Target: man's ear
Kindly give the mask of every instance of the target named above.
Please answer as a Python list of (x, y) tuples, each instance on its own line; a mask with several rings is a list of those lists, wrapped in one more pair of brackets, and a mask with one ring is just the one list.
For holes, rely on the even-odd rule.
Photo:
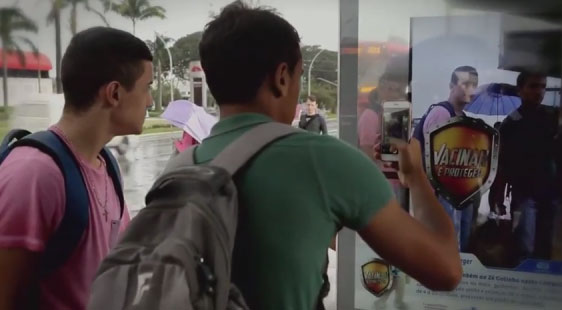
[(290, 76), (287, 63), (282, 63), (278, 65), (278, 66), (273, 76), (272, 90), (274, 94), (274, 96), (279, 97), (288, 95), (289, 87)]
[(114, 107), (118, 106), (120, 98), (120, 94), (121, 86), (119, 82), (114, 81), (102, 86), (102, 91), (101, 89), (100, 94), (103, 100), (104, 104), (108, 104), (110, 107)]

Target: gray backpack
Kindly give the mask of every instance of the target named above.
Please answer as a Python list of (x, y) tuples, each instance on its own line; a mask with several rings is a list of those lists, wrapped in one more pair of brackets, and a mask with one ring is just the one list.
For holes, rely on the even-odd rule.
[(230, 144), (208, 165), (194, 166), (194, 148), (187, 150), (171, 160), (146, 197), (146, 207), (133, 219), (121, 240), (102, 263), (92, 287), (88, 310), (120, 310), (124, 309), (139, 310), (157, 309), (162, 310), (244, 310), (248, 308), (241, 294), (231, 282), (231, 260), (238, 220), (238, 203), (237, 192), (232, 176), (266, 146), (275, 140), (300, 131), (294, 128), (277, 123), (267, 123), (255, 127)]

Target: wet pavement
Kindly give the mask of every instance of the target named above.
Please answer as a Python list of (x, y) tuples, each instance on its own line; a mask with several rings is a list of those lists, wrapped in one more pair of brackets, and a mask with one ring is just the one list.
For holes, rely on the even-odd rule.
[(119, 163), (122, 170), (124, 189), (124, 193), (128, 208), (132, 216), (136, 215), (145, 205), (144, 200), (146, 194), (149, 190), (155, 180), (163, 170), (173, 151), (173, 143), (174, 139), (181, 138), (181, 132), (176, 132), (172, 133), (167, 133), (147, 135), (141, 135), (124, 157), (119, 157)]

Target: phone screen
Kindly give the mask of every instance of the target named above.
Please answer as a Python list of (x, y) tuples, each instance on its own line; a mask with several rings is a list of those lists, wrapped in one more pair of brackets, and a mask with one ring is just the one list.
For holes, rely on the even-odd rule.
[(408, 142), (409, 134), (410, 112), (409, 107), (384, 107), (383, 116), (383, 142), (381, 146), (381, 150), (383, 154), (398, 154), (397, 150), (393, 150), (390, 146), (389, 142), (389, 138), (394, 138), (403, 140)]

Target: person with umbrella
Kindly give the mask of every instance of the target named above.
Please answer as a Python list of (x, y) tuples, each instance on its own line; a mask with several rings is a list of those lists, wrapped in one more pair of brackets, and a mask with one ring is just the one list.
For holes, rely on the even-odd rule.
[(174, 156), (179, 153), (192, 146), (200, 143), (210, 134), (211, 128), (215, 125), (217, 121), (216, 117), (210, 114), (203, 108), (187, 100), (178, 100), (171, 102), (163, 113), (161, 117), (166, 120), (171, 124), (183, 130), (183, 134), (181, 139), (174, 141)]
[[(446, 122), (453, 117), (466, 115), (463, 111), (466, 105), (470, 102), (475, 90), (478, 85), (478, 73), (474, 67), (468, 66), (456, 67), (451, 76), (450, 85), (450, 94), (448, 100), (430, 106), (428, 110), (417, 125), (414, 131), (413, 137), (419, 141), (422, 148), (422, 160), (425, 160), (424, 155), (425, 135), (438, 126)], [(457, 210), (447, 201), (443, 198), (439, 196), (439, 200), (453, 221), (458, 238), (460, 251), (465, 252), (468, 248), (471, 231), (479, 203), (478, 201), (468, 205), (464, 210)]]

